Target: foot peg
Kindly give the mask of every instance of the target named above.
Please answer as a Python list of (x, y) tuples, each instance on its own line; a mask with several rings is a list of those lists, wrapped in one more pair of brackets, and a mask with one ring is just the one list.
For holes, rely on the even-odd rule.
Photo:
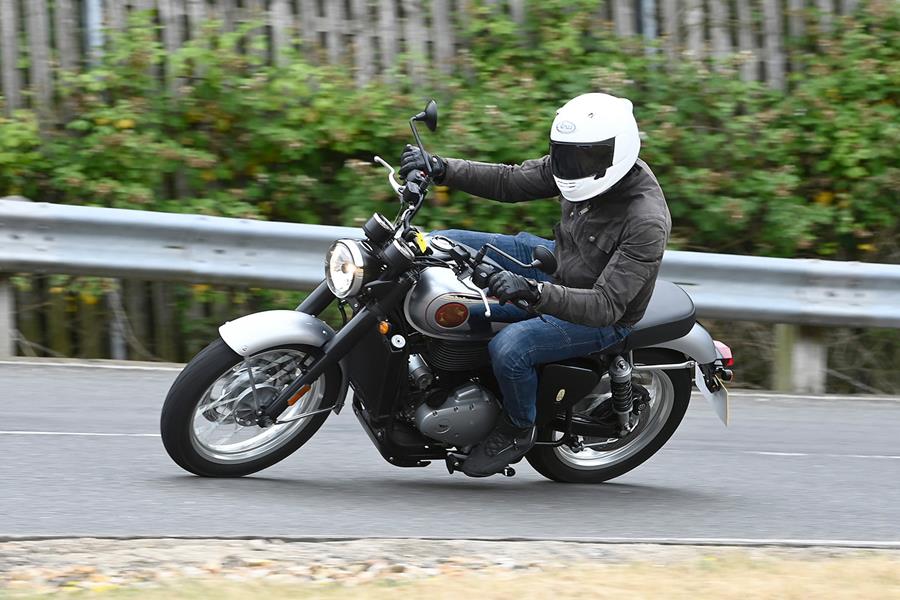
[(447, 469), (449, 474), (452, 474), (456, 471), (461, 471), (462, 463), (466, 455), (464, 455), (450, 453), (446, 456), (445, 460)]
[[(446, 466), (449, 474), (452, 474), (457, 471), (464, 472), (462, 469), (462, 465), (466, 455), (448, 454), (445, 460)], [(511, 477), (515, 476), (516, 472), (514, 468), (510, 466), (506, 466), (498, 473), (507, 477)], [(468, 475), (474, 477), (485, 477), (483, 476), (478, 476)]]

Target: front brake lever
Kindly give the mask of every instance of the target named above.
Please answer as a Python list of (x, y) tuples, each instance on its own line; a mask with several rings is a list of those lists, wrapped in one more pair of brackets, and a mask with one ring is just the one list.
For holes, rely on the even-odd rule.
[(389, 183), (396, 193), (402, 195), (403, 191), (403, 186), (401, 186), (394, 176), (396, 170), (388, 163), (379, 156), (374, 156), (374, 161), (380, 164), (389, 170), (388, 179)]
[(482, 289), (477, 287), (472, 281), (471, 276), (470, 276), (459, 279), (459, 281), (468, 288), (478, 293), (485, 307), (485, 318), (491, 318), (491, 312), (487, 297), (485, 293)]

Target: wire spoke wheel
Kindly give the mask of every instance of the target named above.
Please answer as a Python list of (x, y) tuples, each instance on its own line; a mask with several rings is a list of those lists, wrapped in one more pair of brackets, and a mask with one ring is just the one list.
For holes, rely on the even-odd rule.
[(299, 378), (322, 353), (318, 348), (300, 345), (269, 348), (244, 358), (219, 339), (202, 350), (185, 368), (170, 388), (161, 416), (161, 433), (165, 448), (174, 461), (188, 471), (201, 476), (222, 477), (243, 476), (268, 467), (284, 459), (307, 442), (323, 424), (330, 412), (325, 411), (303, 417), (307, 413), (334, 406), (340, 389), (340, 371), (337, 366), (331, 367), (315, 381), (277, 419), (280, 423), (265, 427), (256, 425), (257, 411), (270, 403), (288, 386)]
[[(574, 483), (600, 483), (624, 474), (646, 461), (666, 443), (680, 423), (689, 404), (692, 382), (688, 369), (650, 370), (634, 372), (633, 383), (644, 387), (650, 395), (638, 406), (638, 418), (633, 430), (623, 437), (607, 438), (584, 436), (578, 438), (583, 446), (578, 452), (570, 446), (539, 445), (534, 447), (525, 458), (541, 474), (556, 481)], [(618, 421), (611, 406), (608, 376), (604, 377), (594, 391), (573, 407), (574, 416), (583, 421)], [(668, 351), (650, 349), (634, 351), (635, 364), (649, 365), (682, 362), (684, 356)], [(541, 441), (559, 441), (564, 433), (546, 428), (539, 433)]]
[[(236, 365), (209, 386), (195, 408), (192, 420), (191, 441), (198, 453), (214, 462), (240, 462), (262, 456), (278, 448), (311, 421), (311, 417), (263, 428), (255, 424), (256, 411), (270, 402), (295, 379), (301, 376), (311, 358), (307, 353), (291, 349), (278, 349), (257, 354)], [(323, 387), (321, 377), (293, 406), (289, 406), (278, 420), (288, 421), (304, 413), (320, 408)]]
[[(578, 453), (566, 444), (553, 449), (563, 463), (576, 469), (593, 469), (618, 463), (635, 455), (659, 434), (672, 410), (674, 402), (674, 391), (671, 380), (660, 371), (645, 371), (635, 374), (634, 383), (643, 385), (650, 395), (650, 400), (640, 413), (638, 421), (633, 431), (623, 438), (578, 437), (585, 447)], [(595, 410), (598, 402), (607, 402), (612, 396), (608, 393), (597, 398), (590, 399), (587, 408)], [(554, 440), (563, 437), (561, 433), (555, 431)], [(578, 415), (580, 406), (576, 405), (573, 410)]]

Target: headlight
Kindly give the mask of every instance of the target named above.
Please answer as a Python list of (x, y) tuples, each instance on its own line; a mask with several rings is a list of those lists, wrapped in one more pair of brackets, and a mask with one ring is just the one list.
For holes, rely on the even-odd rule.
[(331, 291), (339, 298), (344, 298), (358, 293), (363, 285), (365, 274), (365, 263), (363, 254), (357, 242), (350, 240), (338, 240), (331, 247), (326, 256), (326, 282)]

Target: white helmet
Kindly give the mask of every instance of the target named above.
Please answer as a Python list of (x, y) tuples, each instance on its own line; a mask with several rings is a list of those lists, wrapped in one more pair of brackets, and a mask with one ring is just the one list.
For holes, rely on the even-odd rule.
[(552, 172), (556, 183), (563, 197), (572, 202), (580, 202), (601, 194), (623, 178), (634, 165), (638, 157), (640, 142), (637, 124), (633, 115), (631, 101), (602, 93), (588, 93), (576, 97), (559, 109), (553, 122), (550, 134), (550, 152)]

